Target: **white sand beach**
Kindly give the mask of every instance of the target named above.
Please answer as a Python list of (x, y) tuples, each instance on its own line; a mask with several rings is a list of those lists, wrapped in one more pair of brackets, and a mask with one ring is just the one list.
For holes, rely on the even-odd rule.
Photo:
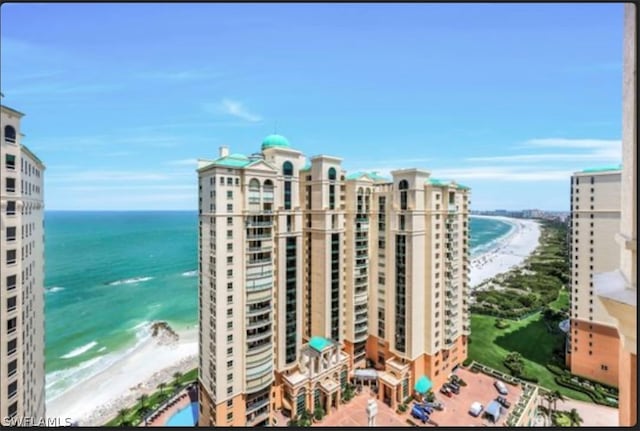
[(504, 238), (497, 243), (495, 247), (484, 253), (473, 258), (470, 264), (470, 287), (473, 289), (483, 282), (509, 270), (523, 263), (526, 258), (535, 250), (539, 243), (541, 231), (538, 221), (527, 219), (522, 219), (494, 216), (481, 216), (484, 217), (502, 220), (514, 225), (514, 229)]
[(119, 410), (133, 405), (141, 394), (149, 394), (157, 390), (157, 385), (162, 382), (169, 382), (176, 371), (185, 372), (197, 367), (197, 328), (178, 333), (180, 339), (167, 342), (166, 339), (148, 338), (133, 351), (97, 374), (84, 381), (79, 383), (47, 403), (47, 418), (60, 417), (63, 424), (66, 418), (77, 421), (80, 426), (96, 426), (103, 425), (117, 414)]

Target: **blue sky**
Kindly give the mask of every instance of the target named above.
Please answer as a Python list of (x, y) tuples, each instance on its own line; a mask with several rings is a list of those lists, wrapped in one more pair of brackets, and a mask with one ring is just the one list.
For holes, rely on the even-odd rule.
[(473, 209), (530, 208), (569, 210), (569, 173), (588, 167), (620, 163), (622, 59), (622, 4), (155, 4), (3, 4), (1, 10), (1, 80), (4, 104), (27, 114), (23, 121), (24, 142), (47, 164), (45, 191), (47, 209), (197, 209), (196, 158), (215, 158), (220, 145), (229, 145), (232, 152), (250, 153), (258, 151), (262, 138), (276, 129), (308, 156), (322, 153), (341, 157), (347, 171), (368, 169), (386, 173), (396, 168), (416, 167), (428, 170), (435, 178), (454, 179), (471, 187)]

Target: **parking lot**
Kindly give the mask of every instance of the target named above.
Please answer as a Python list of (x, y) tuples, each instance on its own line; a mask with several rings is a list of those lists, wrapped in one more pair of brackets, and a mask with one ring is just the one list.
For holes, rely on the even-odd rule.
[[(495, 424), (488, 419), (483, 418), (483, 413), (475, 418), (468, 413), (473, 402), (480, 402), (484, 408), (499, 395), (493, 384), (495, 379), (482, 373), (473, 373), (465, 369), (457, 369), (456, 374), (466, 382), (467, 386), (461, 387), (459, 395), (453, 394), (451, 398), (440, 393), (439, 388), (433, 388), (436, 398), (444, 403), (444, 411), (434, 411), (429, 418), (440, 426), (504, 426), (509, 413), (522, 394), (522, 388), (506, 384), (509, 393), (506, 397), (511, 404), (509, 409), (503, 409), (499, 420)], [(411, 403), (407, 412), (402, 415), (406, 418), (410, 418)], [(412, 418), (414, 422), (422, 426), (432, 426), (428, 424), (423, 424)]]

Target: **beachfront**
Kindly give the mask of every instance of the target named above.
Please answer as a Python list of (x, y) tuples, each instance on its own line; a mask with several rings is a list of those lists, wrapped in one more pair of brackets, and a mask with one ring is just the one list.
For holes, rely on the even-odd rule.
[(523, 263), (528, 256), (535, 250), (539, 243), (541, 231), (539, 222), (535, 220), (525, 219), (518, 219), (495, 216), (475, 216), (478, 217), (491, 218), (504, 221), (513, 225), (513, 229), (503, 238), (496, 242), (495, 246), (486, 252), (471, 259), (470, 272), (470, 287), (473, 289), (485, 281), (509, 270)]
[[(115, 416), (120, 409), (133, 405), (141, 394), (149, 394), (155, 391), (159, 382), (168, 382), (175, 371), (185, 372), (197, 366), (197, 331), (191, 330), (179, 333), (179, 341), (168, 342), (153, 338), (147, 339), (129, 355), (124, 357), (96, 375), (78, 384), (48, 403), (47, 412), (49, 417), (71, 418), (78, 421), (80, 425), (102, 425)], [(540, 235), (540, 228), (537, 221), (502, 217), (491, 217), (511, 223), (515, 226), (505, 237), (495, 243), (495, 247), (483, 254), (472, 259), (470, 275), (472, 288), (486, 280), (521, 264), (530, 253), (537, 247)], [(91, 395), (86, 394), (90, 389)]]
[(47, 403), (47, 417), (71, 418), (83, 426), (99, 426), (116, 416), (119, 410), (133, 405), (140, 395), (154, 393), (161, 382), (169, 382), (176, 371), (185, 372), (197, 367), (197, 329), (190, 330), (178, 333), (179, 340), (167, 342), (166, 339), (148, 338), (137, 347), (131, 354), (124, 357), (90, 378), (81, 382)]

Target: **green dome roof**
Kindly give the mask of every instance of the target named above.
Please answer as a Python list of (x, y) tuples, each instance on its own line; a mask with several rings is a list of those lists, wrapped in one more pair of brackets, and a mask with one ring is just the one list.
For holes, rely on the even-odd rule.
[(263, 140), (262, 145), (262, 150), (269, 148), (280, 147), (290, 147), (288, 140), (284, 136), (273, 134), (268, 136)]

